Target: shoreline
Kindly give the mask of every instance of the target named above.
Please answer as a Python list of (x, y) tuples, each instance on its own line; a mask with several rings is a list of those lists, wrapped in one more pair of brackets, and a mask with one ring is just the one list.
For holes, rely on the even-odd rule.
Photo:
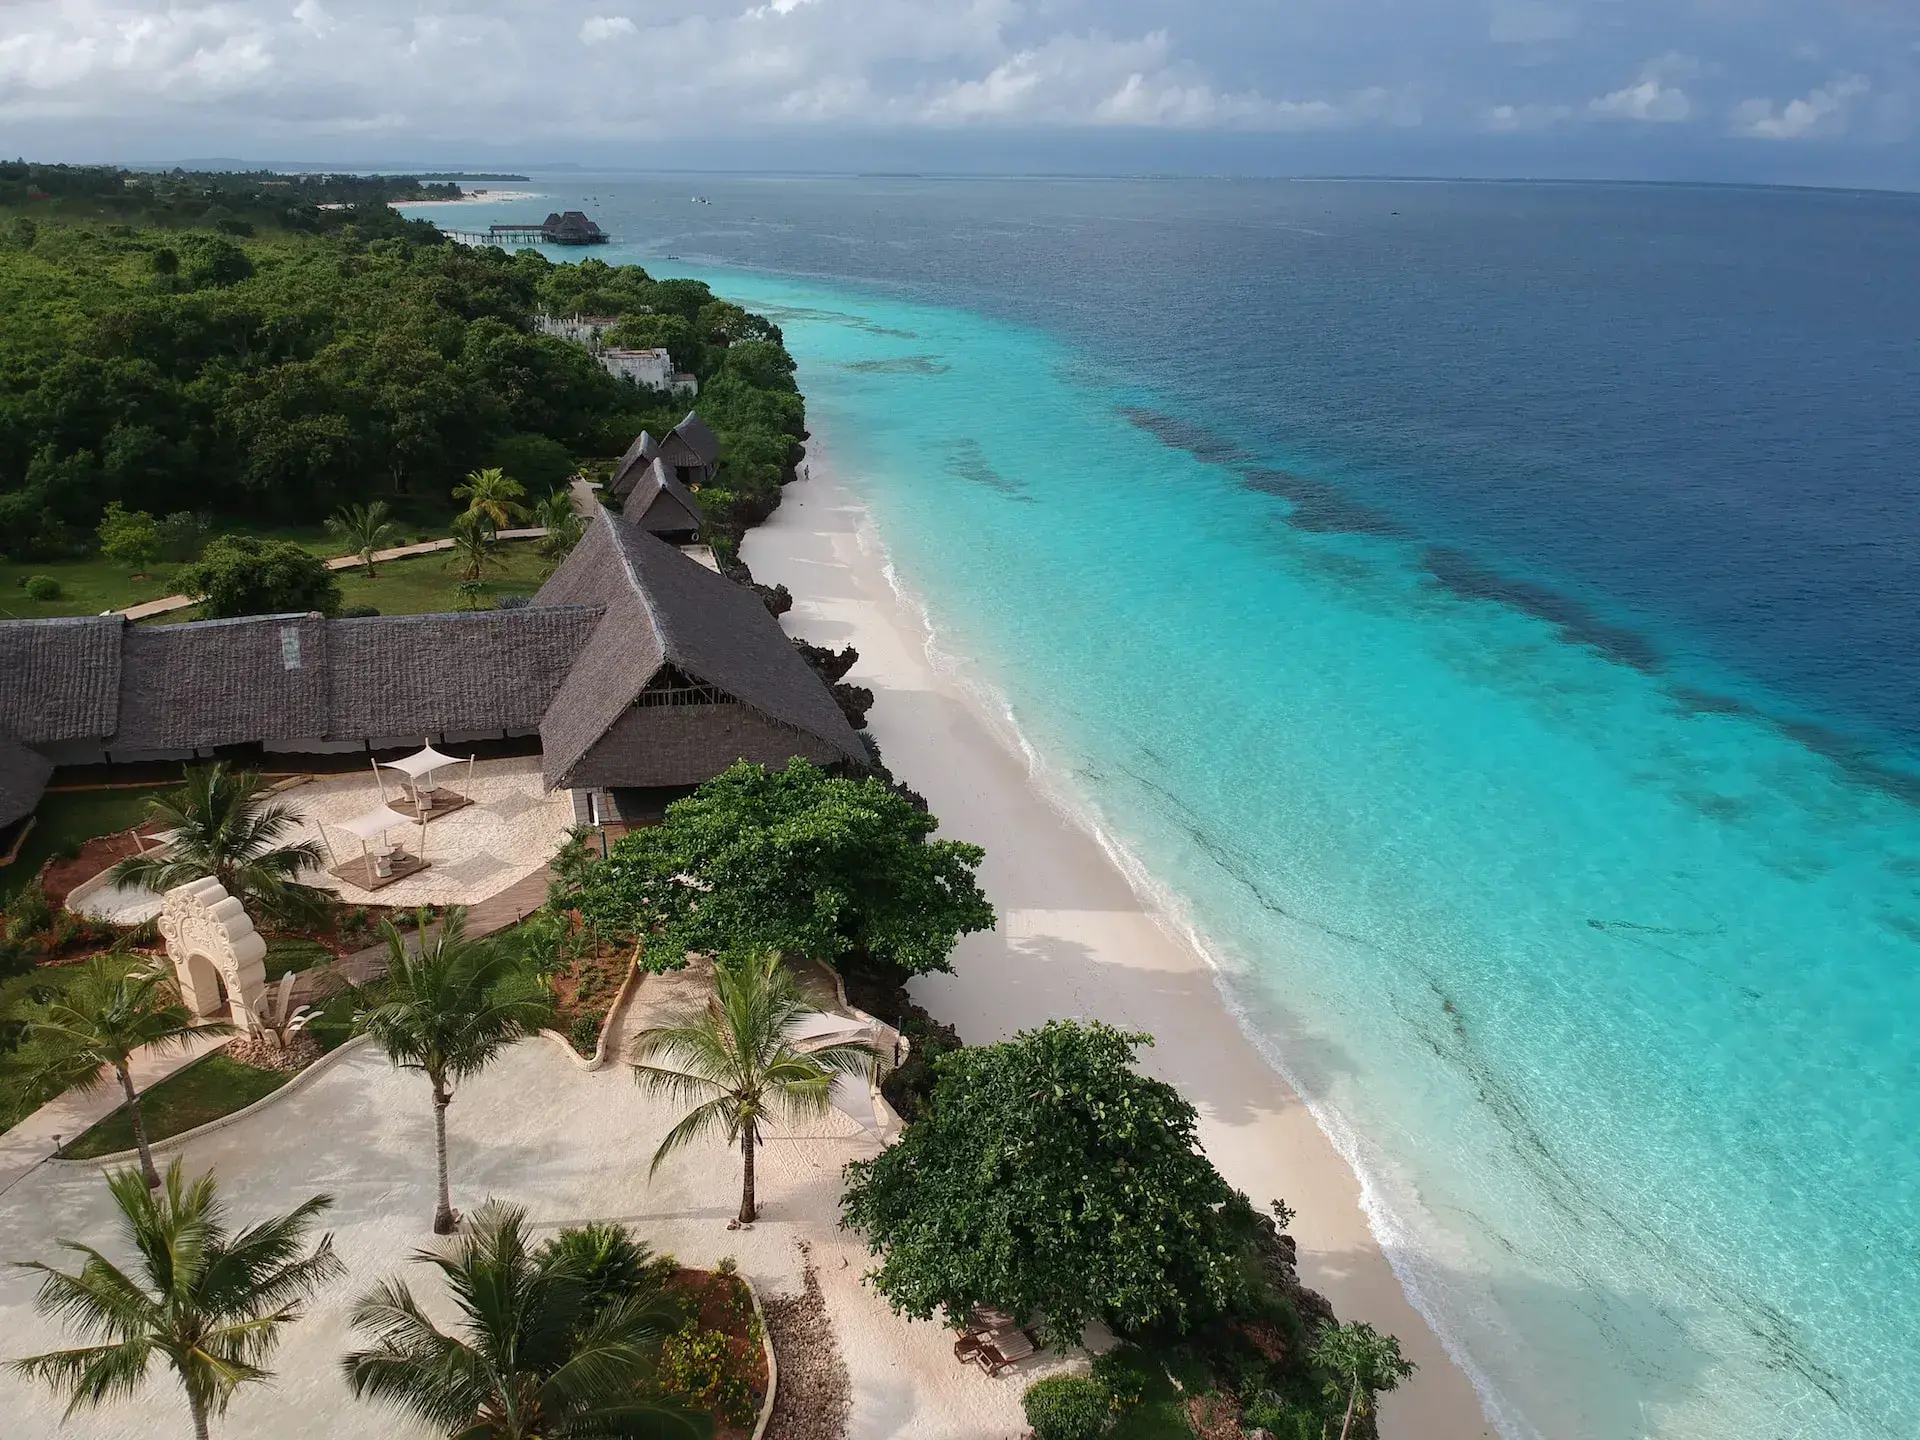
[(954, 955), (955, 973), (915, 980), (914, 996), (970, 1043), (991, 1042), (1055, 1016), (1091, 1017), (1156, 1036), (1140, 1057), (1143, 1069), (1178, 1086), (1199, 1109), (1201, 1141), (1225, 1177), (1260, 1206), (1278, 1196), (1296, 1207), (1301, 1279), (1327, 1296), (1343, 1320), (1364, 1320), (1397, 1336), (1420, 1372), (1381, 1403), (1382, 1435), (1392, 1440), (1492, 1440), (1496, 1433), (1471, 1382), (1412, 1303), (1367, 1220), (1359, 1178), (1305, 1104), (1235, 1018), (1204, 954), (1173, 918), (1143, 900), (1123, 856), (1043, 792), (1023, 739), (935, 663), (926, 617), (899, 591), (865, 505), (821, 460), (819, 437), (809, 452), (809, 479), (787, 486), (780, 508), (743, 541), (743, 555), (763, 584), (785, 583), (795, 599), (789, 627), (815, 644), (857, 646), (861, 658), (851, 676), (877, 694), (868, 725), (894, 773), (927, 796), (947, 835), (987, 847), (981, 879), (1001, 918), (997, 931), (964, 938)]
[(415, 200), (394, 202), (393, 208), (437, 207), (458, 206), (519, 201), (544, 198), (540, 192), (502, 190), (486, 190), (479, 192), (467, 192), (458, 199)]

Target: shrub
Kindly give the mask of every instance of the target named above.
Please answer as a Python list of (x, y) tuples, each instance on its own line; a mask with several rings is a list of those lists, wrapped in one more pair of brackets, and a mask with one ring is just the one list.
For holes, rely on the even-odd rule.
[(585, 1280), (588, 1291), (587, 1309), (589, 1317), (607, 1304), (618, 1299), (647, 1300), (658, 1298), (676, 1266), (672, 1256), (658, 1257), (646, 1243), (636, 1240), (625, 1226), (603, 1222), (561, 1230), (541, 1248), (542, 1261), (564, 1260)]
[(686, 1402), (691, 1407), (711, 1412), (729, 1424), (744, 1425), (752, 1421), (754, 1413), (751, 1385), (735, 1359), (731, 1340), (724, 1332), (699, 1330), (697, 1321), (688, 1324), (664, 1342), (661, 1352), (659, 1378), (663, 1391)]
[(36, 601), (54, 601), (60, 599), (63, 593), (61, 585), (53, 577), (42, 574), (28, 576), (23, 582), (23, 587), (28, 597)]
[(532, 596), (524, 594), (511, 593), (497, 596), (495, 600), (495, 608), (502, 610), (518, 610), (528, 608), (532, 605)]
[(569, 1029), (569, 1038), (574, 1049), (583, 1056), (592, 1057), (595, 1053), (606, 1017), (605, 1012), (593, 1011), (576, 1016)]
[(1312, 1409), (1301, 1406), (1270, 1390), (1264, 1390), (1247, 1403), (1242, 1415), (1243, 1424), (1252, 1429), (1264, 1429), (1276, 1440), (1319, 1440), (1326, 1433), (1327, 1419)]
[(1040, 1380), (1028, 1388), (1023, 1399), (1025, 1414), (1036, 1440), (1094, 1440), (1105, 1432), (1112, 1417), (1112, 1403), (1105, 1387), (1093, 1379), (1063, 1375)]
[(1093, 1378), (1108, 1392), (1111, 1406), (1116, 1412), (1123, 1412), (1138, 1406), (1143, 1399), (1152, 1378), (1151, 1362), (1145, 1354), (1128, 1344), (1094, 1357), (1091, 1366)]
[(338, 613), (338, 618), (374, 618), (380, 615), (380, 610), (375, 606), (363, 604), (343, 606)]
[(42, 885), (37, 881), (26, 885), (0, 913), (5, 916), (5, 936), (12, 941), (21, 941), (41, 934), (53, 921), (54, 911)]

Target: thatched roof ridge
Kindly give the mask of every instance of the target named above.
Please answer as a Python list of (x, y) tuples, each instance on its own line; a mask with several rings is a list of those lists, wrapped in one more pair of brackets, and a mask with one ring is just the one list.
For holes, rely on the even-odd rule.
[(540, 726), (548, 786), (565, 785), (575, 766), (630, 706), (663, 665), (670, 664), (694, 680), (718, 687), (772, 720), (819, 737), (850, 761), (865, 764), (866, 750), (822, 682), (799, 656), (774, 618), (754, 593), (711, 571), (626, 520), (601, 510), (584, 538), (536, 598), (536, 607), (555, 604), (602, 605), (606, 613)]
[(53, 763), (37, 752), (9, 740), (0, 739), (0, 827), (8, 826), (28, 815), (36, 808), (54, 768)]
[(717, 438), (695, 412), (690, 411), (661, 443), (660, 452), (670, 466), (699, 466), (711, 472), (718, 464), (721, 448)]
[(127, 626), (119, 615), (0, 622), (0, 727), (0, 736), (31, 745), (95, 737), (110, 733), (115, 723), (121, 672), (121, 633)]

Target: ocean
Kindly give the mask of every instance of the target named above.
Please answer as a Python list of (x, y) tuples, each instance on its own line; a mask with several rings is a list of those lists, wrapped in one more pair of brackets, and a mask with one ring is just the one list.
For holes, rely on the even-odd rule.
[(862, 497), (951, 663), (1000, 698), (1054, 784), (1122, 844), (1217, 961), (1224, 995), (1356, 1166), (1382, 1244), (1509, 1436), (1849, 1440), (1920, 1435), (1920, 701), (1920, 402), (1920, 196), (1725, 188), (1435, 183), (633, 177), (537, 177), (541, 201), (417, 212), (459, 226), (582, 207), (618, 238), (593, 256), (696, 277), (781, 323), (834, 466)]

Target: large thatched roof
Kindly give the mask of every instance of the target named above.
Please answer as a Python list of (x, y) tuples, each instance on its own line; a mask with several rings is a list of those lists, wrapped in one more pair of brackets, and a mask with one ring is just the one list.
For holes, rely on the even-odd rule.
[(605, 613), (541, 725), (548, 785), (566, 785), (577, 763), (609, 731), (664, 667), (718, 689), (777, 723), (810, 734), (848, 762), (867, 764), (867, 752), (824, 684), (799, 656), (775, 619), (753, 592), (711, 571), (621, 518), (602, 510), (572, 554), (536, 596), (536, 608), (551, 605), (595, 606)]
[(110, 734), (115, 726), (120, 684), (121, 634), (126, 625), (119, 615), (0, 623), (0, 737), (32, 745)]

